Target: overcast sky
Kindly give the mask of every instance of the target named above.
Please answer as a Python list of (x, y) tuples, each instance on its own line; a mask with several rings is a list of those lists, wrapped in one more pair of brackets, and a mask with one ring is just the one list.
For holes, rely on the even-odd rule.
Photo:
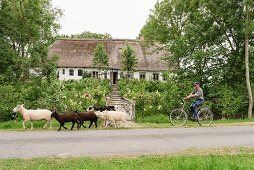
[(84, 31), (88, 31), (100, 33), (107, 33), (111, 34), (115, 38), (127, 38), (134, 39), (137, 37), (149, 14), (151, 9), (153, 8), (157, 0), (52, 0), (53, 6), (58, 8), (63, 9), (64, 15), (60, 21), (61, 27), (60, 34), (71, 34), (80, 33)]

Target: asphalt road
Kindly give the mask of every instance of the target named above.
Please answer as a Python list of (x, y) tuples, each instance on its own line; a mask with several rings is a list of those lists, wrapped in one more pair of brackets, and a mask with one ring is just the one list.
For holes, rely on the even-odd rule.
[(6, 131), (0, 132), (0, 158), (23, 158), (57, 156), (65, 157), (66, 156), (95, 156), (118, 155), (152, 154), (160, 154), (176, 152), (191, 148), (214, 148), (221, 147), (244, 146), (254, 146), (254, 126), (234, 126), (232, 127), (198, 128), (180, 128), (158, 129), (141, 129), (119, 130), (98, 130), (76, 131), (40, 131), (4, 132)]

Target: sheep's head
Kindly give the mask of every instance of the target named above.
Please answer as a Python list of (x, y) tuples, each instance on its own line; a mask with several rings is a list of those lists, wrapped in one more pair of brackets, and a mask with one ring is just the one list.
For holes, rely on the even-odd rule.
[(95, 113), (97, 117), (98, 117), (105, 120), (106, 119), (103, 113), (105, 112), (96, 111)]
[(95, 110), (93, 106), (89, 106), (87, 109), (87, 111), (94, 111)]
[(20, 105), (16, 106), (13, 110), (13, 112), (23, 112), (21, 111), (25, 108), (24, 107), (23, 105)]
[(53, 118), (55, 118), (57, 114), (56, 110), (55, 112), (54, 110), (51, 115), (51, 118), (55, 117)]

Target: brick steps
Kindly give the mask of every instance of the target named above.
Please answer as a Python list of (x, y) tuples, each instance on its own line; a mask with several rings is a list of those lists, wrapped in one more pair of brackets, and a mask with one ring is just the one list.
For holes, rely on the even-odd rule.
[(110, 104), (112, 105), (116, 105), (125, 104), (126, 102), (120, 94), (120, 92), (117, 87), (116, 85), (112, 85), (111, 99)]

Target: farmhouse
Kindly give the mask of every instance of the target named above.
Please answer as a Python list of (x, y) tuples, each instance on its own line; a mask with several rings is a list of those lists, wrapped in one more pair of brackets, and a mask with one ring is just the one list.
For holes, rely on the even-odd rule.
[[(112, 84), (116, 84), (117, 80), (124, 76), (126, 72), (122, 70), (121, 58), (121, 54), (127, 43), (133, 48), (136, 54), (138, 62), (135, 69), (136, 71), (128, 75), (132, 78), (136, 79), (140, 79), (160, 81), (164, 81), (163, 72), (168, 69), (168, 63), (162, 59), (166, 54), (163, 50), (158, 50), (158, 46), (147, 46), (143, 41), (139, 40), (116, 39), (94, 40), (67, 39), (59, 39), (49, 47), (49, 57), (56, 55), (58, 58), (58, 78), (61, 80), (77, 80), (81, 79), (85, 75), (91, 76), (97, 78), (99, 77), (103, 79), (106, 78), (111, 80)], [(103, 69), (103, 71), (99, 72), (98, 68), (95, 67), (93, 63), (94, 51), (95, 47), (100, 43), (104, 44), (106, 50), (109, 57), (109, 66)]]

